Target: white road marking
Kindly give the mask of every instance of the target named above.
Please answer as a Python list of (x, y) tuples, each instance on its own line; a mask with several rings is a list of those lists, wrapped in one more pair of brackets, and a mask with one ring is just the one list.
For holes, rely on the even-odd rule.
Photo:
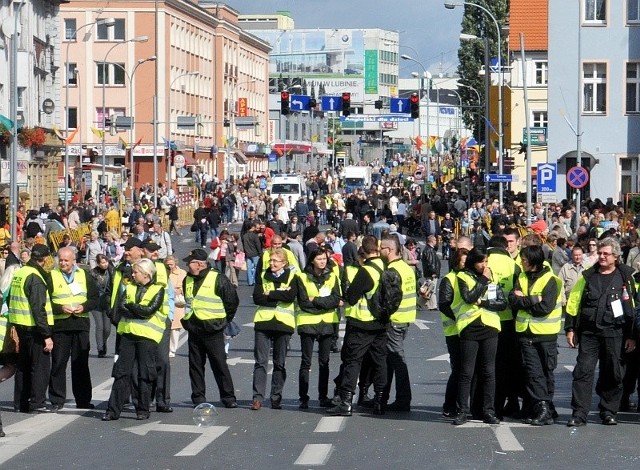
[(571, 372), (573, 372), (573, 371), (575, 367), (576, 366), (569, 365), (565, 365), (564, 368)]
[(254, 322), (248, 322), (250, 323), (246, 323), (241, 326), (251, 327), (254, 327)]
[(244, 359), (240, 357), (237, 357), (233, 358), (227, 359), (227, 364), (231, 366), (234, 366), (240, 364), (255, 364), (255, 360), (251, 359)]
[(460, 428), (491, 428), (500, 446), (503, 451), (524, 451), (524, 449), (519, 442), (510, 428), (533, 428), (542, 429), (542, 427), (536, 427), (522, 423), (510, 423), (504, 422), (498, 425), (489, 425), (481, 422), (471, 421), (457, 427)]
[(450, 362), (450, 358), (448, 353), (446, 354), (445, 354), (428, 359), (428, 361), (443, 361)]
[(346, 423), (346, 419), (343, 417), (324, 417), (320, 419), (320, 420), (314, 431), (314, 432), (319, 433), (327, 433), (340, 432), (344, 427)]
[(212, 442), (226, 432), (230, 427), (224, 426), (200, 427), (193, 425), (163, 424), (160, 421), (155, 421), (132, 427), (122, 429), (138, 435), (143, 436), (152, 431), (161, 432), (188, 433), (199, 434), (201, 435), (173, 456), (195, 456)]
[(333, 444), (307, 444), (293, 465), (304, 465), (315, 466), (324, 465), (329, 458), (333, 450)]
[(415, 321), (415, 325), (421, 330), (428, 330), (431, 328), (430, 327), (426, 325), (429, 323), (433, 323), (435, 322), (417, 319)]

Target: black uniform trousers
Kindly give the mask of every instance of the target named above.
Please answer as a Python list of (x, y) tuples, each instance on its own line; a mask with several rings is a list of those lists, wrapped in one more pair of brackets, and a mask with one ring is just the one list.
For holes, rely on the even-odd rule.
[(45, 407), (47, 389), (51, 370), (51, 358), (50, 353), (44, 352), (44, 338), (35, 328), (16, 326), (20, 343), (14, 392), (14, 403), (20, 411), (27, 412), (31, 409)]
[(596, 365), (599, 360), (599, 373), (596, 385), (596, 393), (600, 396), (599, 409), (601, 417), (617, 414), (622, 396), (623, 390), (622, 380), (624, 375), (623, 355), (624, 339), (621, 331), (617, 331), (611, 336), (606, 336), (602, 333), (584, 332), (580, 334), (579, 350), (576, 365), (573, 372), (572, 399), (573, 416), (586, 420), (591, 404), (593, 383)]
[(396, 393), (395, 402), (401, 406), (410, 405), (412, 397), (410, 379), (404, 353), (404, 343), (409, 327), (408, 323), (404, 324), (389, 324), (387, 330), (387, 378), (382, 400), (386, 403), (389, 399), (392, 382), (395, 374), (395, 383)]
[(555, 383), (554, 370), (556, 369), (558, 352), (557, 341), (533, 341), (529, 338), (522, 336), (518, 338), (522, 357), (522, 361), (526, 376), (526, 390), (532, 406), (544, 401), (552, 405), (555, 388)]
[(255, 361), (253, 375), (253, 399), (263, 402), (266, 393), (267, 371), (269, 353), (272, 346), (273, 372), (271, 382), (270, 398), (272, 402), (280, 403), (282, 397), (282, 393), (287, 374), (285, 364), (289, 341), (291, 337), (291, 333), (281, 331), (259, 330), (255, 330), (254, 351), (254, 357)]
[(155, 360), (157, 372), (157, 378), (154, 384), (151, 397), (155, 396), (156, 406), (160, 406), (169, 407), (171, 402), (170, 391), (171, 373), (169, 356), (169, 352), (171, 329), (171, 320), (166, 319), (166, 327), (161, 340), (156, 349), (156, 353)]
[(66, 402), (67, 364), (71, 358), (71, 372), (72, 390), (77, 407), (85, 408), (90, 404), (92, 397), (92, 386), (89, 366), (90, 336), (89, 331), (54, 331), (52, 337), (54, 345), (51, 355), (52, 359), (51, 374), (49, 384), (49, 399), (53, 405), (62, 405)]
[(387, 365), (386, 361), (387, 349), (387, 331), (383, 329), (379, 330), (367, 330), (355, 327), (347, 322), (346, 332), (342, 350), (343, 368), (343, 373), (340, 388), (342, 391), (354, 393), (357, 383), (360, 371), (361, 364), (368, 351), (372, 361), (372, 373), (374, 389), (375, 393), (383, 393), (387, 380)]
[(309, 401), (309, 373), (311, 367), (314, 343), (317, 339), (318, 345), (318, 395), (319, 399), (324, 399), (328, 397), (329, 365), (330, 352), (333, 338), (332, 334), (328, 335), (316, 335), (304, 333), (300, 333), (301, 347), (301, 362), (299, 372), (299, 395), (301, 403)]
[(155, 358), (157, 343), (150, 339), (129, 334), (120, 334), (118, 358), (113, 367), (112, 374), (114, 381), (108, 403), (107, 409), (115, 418), (119, 417), (124, 405), (131, 395), (132, 382), (131, 378), (134, 368), (134, 362), (138, 365), (136, 399), (135, 406), (138, 413), (149, 413), (152, 385), (157, 376)]
[(496, 355), (496, 380), (495, 403), (495, 411), (498, 416), (503, 416), (503, 411), (506, 400), (512, 406), (519, 404), (518, 397), (522, 391), (522, 387), (524, 383), (524, 374), (520, 351), (518, 349), (518, 340), (515, 330), (515, 320), (506, 320), (501, 322), (501, 330), (498, 336), (498, 343)]
[(235, 392), (231, 374), (226, 361), (226, 356), (224, 346), (224, 338), (223, 329), (211, 334), (194, 334), (189, 331), (188, 340), (189, 364), (189, 374), (192, 391), (191, 398), (194, 405), (206, 402), (205, 365), (208, 357), (211, 369), (218, 387), (221, 401), (226, 405), (230, 404), (236, 401)]
[(458, 384), (461, 366), (461, 361), (460, 340), (457, 334), (445, 337), (447, 348), (449, 355), (450, 368), (451, 372), (447, 382), (445, 394), (445, 400), (443, 406), (443, 411), (449, 413), (453, 414), (458, 411), (456, 401)]
[(495, 393), (495, 362), (498, 339), (497, 330), (495, 336), (486, 336), (476, 339), (467, 339), (461, 338), (460, 344), (461, 352), (461, 368), (458, 385), (457, 406), (460, 411), (465, 413), (469, 413), (469, 401), (471, 390), (471, 384), (476, 366), (476, 362), (479, 357), (480, 361), (479, 364), (480, 372), (477, 379), (482, 383), (482, 391), (483, 395), (482, 410), (484, 415), (491, 415), (495, 413), (494, 405)]
[(625, 368), (625, 372), (623, 382), (623, 390), (624, 388), (623, 396), (627, 401), (631, 395), (633, 395), (636, 390), (640, 390), (640, 385), (639, 381), (640, 373), (640, 348), (637, 347), (634, 351), (624, 354)]

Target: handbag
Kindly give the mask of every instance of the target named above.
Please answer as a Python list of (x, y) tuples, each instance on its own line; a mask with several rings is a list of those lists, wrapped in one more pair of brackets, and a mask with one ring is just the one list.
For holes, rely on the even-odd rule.
[(3, 327), (5, 328), (0, 327), (0, 339), (4, 334), (4, 342), (2, 350), (0, 352), (2, 354), (14, 354), (19, 352), (19, 340), (16, 328), (8, 323)]
[[(245, 253), (243, 252), (238, 252), (235, 257), (233, 264), (234, 268), (238, 269), (243, 270), (246, 270), (246, 262)], [(243, 265), (245, 268), (243, 269)]]
[(191, 232), (195, 232), (199, 230), (198, 229), (197, 222), (195, 222), (191, 225), (190, 230)]
[(240, 332), (241, 331), (240, 327), (237, 323), (232, 320), (230, 321), (229, 321), (225, 327), (223, 335), (229, 337), (233, 338), (237, 336)]

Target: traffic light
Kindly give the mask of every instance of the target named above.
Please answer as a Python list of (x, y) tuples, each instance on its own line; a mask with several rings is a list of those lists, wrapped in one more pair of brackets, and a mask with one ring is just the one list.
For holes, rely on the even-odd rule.
[(375, 110), (376, 109), (382, 109), (383, 107), (383, 101), (381, 100), (376, 100), (374, 103)]
[(410, 100), (410, 114), (412, 118), (416, 119), (420, 117), (420, 99), (417, 93), (413, 93), (410, 97), (409, 102)]
[(521, 154), (526, 154), (527, 150), (527, 146), (529, 146), (525, 143), (521, 142), (519, 144), (520, 147), (518, 153)]
[(309, 110), (314, 110), (316, 108), (317, 104), (317, 100), (314, 98), (310, 98), (309, 103)]
[(231, 126), (230, 121), (229, 119), (224, 119), (223, 122), (223, 127), (229, 127)]
[(290, 111), (289, 92), (285, 91), (281, 91), (281, 113), (282, 115), (286, 115), (290, 114)]
[(117, 131), (115, 121), (116, 121), (116, 117), (115, 115), (111, 115), (109, 116), (104, 118), (104, 130), (105, 132), (109, 132), (110, 135), (116, 135)]
[(346, 92), (342, 94), (342, 115), (345, 116), (349, 116), (350, 114), (351, 102), (351, 97), (350, 93)]

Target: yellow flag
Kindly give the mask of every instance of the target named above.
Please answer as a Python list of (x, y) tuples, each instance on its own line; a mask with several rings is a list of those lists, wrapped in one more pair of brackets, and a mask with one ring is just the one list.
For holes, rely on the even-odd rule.
[(121, 137), (123, 136), (119, 136), (118, 148), (121, 150), (125, 150), (128, 146), (127, 142)]
[(105, 133), (105, 131), (94, 127), (90, 127), (91, 132), (97, 137), (101, 139), (104, 137)]

